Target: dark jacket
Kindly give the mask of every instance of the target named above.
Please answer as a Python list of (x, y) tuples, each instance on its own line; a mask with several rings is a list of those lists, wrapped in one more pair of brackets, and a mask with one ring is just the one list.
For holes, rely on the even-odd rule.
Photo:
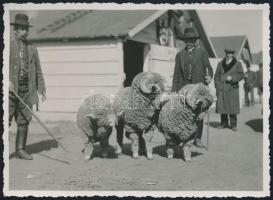
[[(36, 48), (29, 44), (27, 45), (28, 53), (28, 57), (29, 73), (28, 78), (29, 76), (29, 89), (31, 100), (32, 105), (37, 104), (39, 100), (38, 97), (37, 91), (41, 94), (46, 92), (46, 90), (43, 76), (40, 64), (38, 53)], [(13, 85), (13, 89), (17, 94), (18, 92), (18, 76), (20, 68), (20, 60), (18, 48), (18, 44), (16, 41), (12, 40), (10, 46), (10, 50), (9, 77), (10, 81)]]
[[(238, 61), (234, 58), (230, 65), (230, 66), (229, 70), (225, 70), (225, 59), (219, 62), (214, 76), (214, 80), (215, 84), (217, 100), (216, 105), (216, 112), (222, 114), (239, 114), (240, 107), (239, 94), (239, 81), (241, 81), (244, 77), (244, 73), (241, 62)], [(229, 82), (226, 81), (226, 78), (229, 74), (232, 78), (233, 79)]]
[[(205, 83), (205, 76), (209, 75), (212, 79), (213, 75), (213, 70), (211, 66), (209, 61), (207, 52), (204, 49), (197, 47), (193, 50), (193, 59), (192, 74), (192, 78), (191, 83), (195, 84), (196, 83)], [(175, 60), (175, 65), (173, 78), (172, 87), (172, 92), (176, 92), (180, 90), (184, 85), (188, 84), (188, 83), (185, 78), (184, 74), (185, 68), (186, 62), (185, 64), (187, 54), (186, 49), (184, 49), (177, 53)], [(206, 68), (208, 69), (208, 73), (207, 75)]]
[(256, 81), (256, 85), (258, 89), (258, 93), (260, 96), (263, 92), (263, 73), (261, 69), (259, 69), (256, 73), (257, 80)]
[(254, 88), (257, 80), (256, 73), (256, 72), (250, 70), (246, 72), (245, 71), (245, 75), (244, 80), (245, 80), (244, 87), (247, 88)]

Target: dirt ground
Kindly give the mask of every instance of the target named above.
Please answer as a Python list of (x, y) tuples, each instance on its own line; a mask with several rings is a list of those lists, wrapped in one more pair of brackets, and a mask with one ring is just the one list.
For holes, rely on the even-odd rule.
[[(263, 137), (261, 109), (261, 105), (255, 105), (254, 107), (248, 108), (243, 108), (238, 118), (238, 131), (234, 132), (228, 129), (220, 130), (215, 128), (219, 123), (219, 116), (212, 112), (210, 114), (210, 131), (209, 150), (192, 147), (192, 151), (193, 157), (191, 163), (186, 163), (182, 158), (181, 150), (177, 149), (174, 160), (168, 160), (166, 157), (164, 139), (160, 133), (156, 133), (153, 141), (154, 147), (154, 157), (153, 161), (147, 160), (145, 156), (141, 156), (139, 160), (132, 159), (128, 140), (125, 140), (125, 153), (118, 158), (114, 158), (113, 148), (109, 148), (110, 156), (107, 160), (100, 158), (99, 147), (96, 145), (95, 154), (93, 160), (88, 161), (84, 161), (81, 151), (83, 147), (80, 135), (75, 122), (61, 121), (46, 123), (53, 133), (66, 148), (69, 152), (65, 153), (45, 132), (33, 119), (31, 126), (28, 141), (27, 151), (33, 154), (34, 160), (30, 161), (21, 160), (14, 158), (15, 127), (11, 127), (9, 134), (9, 148), (10, 152), (9, 167), (9, 190), (84, 190), (92, 191), (101, 190), (157, 190), (190, 191), (232, 190), (255, 191), (262, 190), (263, 160), (262, 152), (263, 142)], [(205, 122), (202, 142), (207, 145), (207, 126)], [(110, 138), (110, 144), (113, 144), (113, 138)]]

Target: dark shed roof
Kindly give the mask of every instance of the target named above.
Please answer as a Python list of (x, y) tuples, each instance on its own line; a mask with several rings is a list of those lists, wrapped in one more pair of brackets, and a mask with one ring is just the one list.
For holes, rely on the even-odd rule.
[(149, 17), (157, 12), (157, 10), (82, 10), (72, 11), (74, 10), (66, 11), (53, 11), (38, 11), (38, 15), (37, 19), (32, 22), (35, 27), (31, 34), (29, 38), (33, 40), (62, 39), (92, 38), (97, 37), (126, 36), (130, 30), (135, 27)]

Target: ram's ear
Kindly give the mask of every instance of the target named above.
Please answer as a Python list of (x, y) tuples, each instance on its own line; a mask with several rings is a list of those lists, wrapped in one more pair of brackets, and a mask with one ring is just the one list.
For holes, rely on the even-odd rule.
[(117, 113), (117, 116), (118, 118), (123, 116), (124, 111), (122, 110), (121, 112)]

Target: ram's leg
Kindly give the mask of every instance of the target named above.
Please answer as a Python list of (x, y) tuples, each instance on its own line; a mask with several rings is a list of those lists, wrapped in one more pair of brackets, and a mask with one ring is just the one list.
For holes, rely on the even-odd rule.
[(167, 157), (168, 159), (172, 159), (174, 154), (174, 147), (175, 145), (173, 141), (171, 140), (166, 140), (166, 145), (167, 153)]
[(145, 154), (146, 154), (146, 147), (144, 138), (141, 136), (139, 138), (139, 153), (140, 155)]
[(154, 159), (153, 158), (153, 152), (152, 145), (153, 131), (148, 131), (147, 133), (143, 133), (143, 137), (145, 141), (146, 148), (147, 158), (150, 160)]
[(133, 154), (133, 158), (136, 159), (138, 159), (139, 155), (139, 135), (138, 137), (137, 133), (130, 133), (129, 137), (131, 141), (131, 149)]
[(92, 156), (93, 150), (93, 143), (95, 143), (94, 134), (93, 130), (91, 128), (91, 122), (89, 121), (80, 121), (79, 123), (78, 121), (78, 126), (80, 129), (81, 130), (80, 133), (83, 141), (84, 147), (83, 154), (84, 152), (84, 159), (86, 160), (90, 160)]
[(123, 145), (123, 128), (125, 128), (121, 125), (117, 125), (113, 132), (114, 133), (116, 134), (116, 140), (117, 142), (115, 146), (115, 151), (116, 155), (120, 155), (122, 153)]
[(86, 160), (90, 160), (92, 156), (93, 150), (93, 144), (90, 142), (88, 142), (84, 144), (84, 159)]
[(101, 153), (102, 157), (104, 158), (108, 157), (108, 145), (109, 147), (108, 142), (108, 137), (102, 137), (101, 139), (100, 137), (100, 141)]

